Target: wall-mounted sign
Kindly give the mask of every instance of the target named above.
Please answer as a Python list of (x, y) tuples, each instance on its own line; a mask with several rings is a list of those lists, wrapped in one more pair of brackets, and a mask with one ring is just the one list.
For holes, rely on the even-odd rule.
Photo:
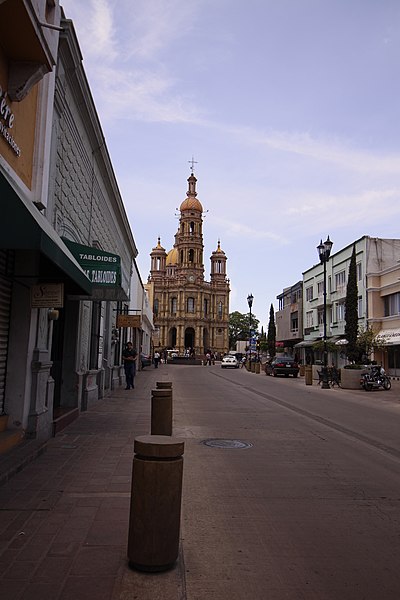
[(10, 132), (14, 124), (15, 116), (11, 109), (9, 101), (7, 99), (7, 93), (0, 84), (0, 134), (5, 140), (11, 148), (18, 158), (21, 154), (21, 150), (13, 137)]
[(120, 314), (118, 315), (117, 316), (117, 320), (116, 324), (117, 328), (141, 328), (141, 317), (138, 315), (132, 315)]
[(106, 252), (102, 250), (73, 242), (65, 238), (62, 238), (64, 242), (75, 258), (85, 272), (89, 280), (96, 286), (116, 287), (121, 285), (121, 261), (120, 256)]
[(63, 307), (64, 289), (63, 283), (55, 284), (49, 284), (46, 283), (42, 284), (38, 284), (31, 287), (31, 308), (59, 308)]

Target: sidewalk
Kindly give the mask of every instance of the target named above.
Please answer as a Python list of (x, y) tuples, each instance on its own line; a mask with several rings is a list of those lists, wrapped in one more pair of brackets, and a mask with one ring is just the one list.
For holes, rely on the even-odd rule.
[[(150, 398), (156, 381), (170, 380), (172, 368), (163, 365), (157, 369), (147, 369), (137, 374), (135, 390), (126, 391), (121, 389), (102, 399), (43, 447), (26, 444), (22, 454), (26, 467), (11, 477), (0, 489), (0, 600), (82, 600), (115, 600), (125, 598), (141, 598), (140, 587), (147, 584), (145, 576), (128, 569), (126, 556), (134, 437), (150, 433)], [(164, 591), (158, 596), (164, 600), (177, 597), (168, 593), (168, 581), (171, 581), (171, 594), (177, 594), (179, 572), (174, 570), (157, 578)], [(6, 465), (10, 472), (19, 468), (21, 453), (17, 452), (3, 459), (2, 468)], [(135, 595), (123, 592), (135, 583)], [(36, 458), (30, 463), (30, 450)]]

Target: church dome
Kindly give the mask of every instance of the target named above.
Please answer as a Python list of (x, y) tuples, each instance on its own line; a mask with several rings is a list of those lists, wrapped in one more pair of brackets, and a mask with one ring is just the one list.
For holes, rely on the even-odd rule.
[(177, 264), (178, 262), (178, 251), (176, 248), (172, 248), (168, 253), (166, 259), (166, 266), (172, 266)]
[(193, 210), (203, 213), (203, 209), (202, 205), (198, 199), (194, 197), (190, 196), (183, 201), (180, 206), (180, 211)]

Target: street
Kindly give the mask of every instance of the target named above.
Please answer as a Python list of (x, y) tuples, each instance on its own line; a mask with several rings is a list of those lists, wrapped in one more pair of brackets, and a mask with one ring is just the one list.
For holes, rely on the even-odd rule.
[[(158, 370), (150, 369), (139, 374), (135, 390), (115, 392), (92, 407), (49, 443), (47, 451), (0, 488), (1, 560), (0, 598), (68, 600), (86, 598), (101, 600), (204, 600), (208, 598), (215, 600), (397, 600), (400, 596), (398, 558), (400, 539), (400, 486), (399, 385), (388, 392), (349, 391), (306, 386), (303, 378), (274, 378), (216, 366), (198, 367), (161, 365)], [(128, 569), (126, 551), (133, 438), (149, 432), (149, 397), (156, 380), (173, 380), (174, 408), (174, 436), (185, 440), (184, 471), (180, 553), (175, 569), (160, 574), (145, 574)]]
[[(191, 599), (212, 598), (327, 599), (400, 598), (400, 581), (398, 567), (400, 490), (399, 466), (400, 448), (398, 430), (399, 410), (398, 393), (368, 395), (364, 392), (348, 392), (336, 389), (322, 390), (317, 386), (304, 386), (304, 380), (278, 379), (235, 371), (222, 373), (214, 369), (191, 384), (191, 394), (181, 400), (181, 411), (177, 421), (183, 425), (181, 433), (187, 438), (183, 532), (186, 573), (187, 597)], [(212, 449), (198, 444), (204, 438), (224, 438), (241, 440), (253, 444), (249, 449)], [(206, 378), (211, 386), (200, 383)]]

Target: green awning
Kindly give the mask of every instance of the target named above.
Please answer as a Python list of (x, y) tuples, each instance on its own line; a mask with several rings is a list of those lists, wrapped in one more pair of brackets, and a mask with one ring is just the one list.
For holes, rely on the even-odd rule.
[[(48, 221), (30, 200), (25, 198), (22, 193), (17, 193), (0, 171), (0, 205), (2, 214), (0, 220), (0, 247), (5, 249), (26, 250), (33, 250), (38, 251), (48, 259), (56, 268), (52, 273), (52, 279), (57, 278), (61, 281), (71, 280), (74, 284), (74, 290), (78, 293), (91, 296), (92, 284), (76, 260)], [(41, 272), (40, 277), (45, 279), (45, 273)]]

